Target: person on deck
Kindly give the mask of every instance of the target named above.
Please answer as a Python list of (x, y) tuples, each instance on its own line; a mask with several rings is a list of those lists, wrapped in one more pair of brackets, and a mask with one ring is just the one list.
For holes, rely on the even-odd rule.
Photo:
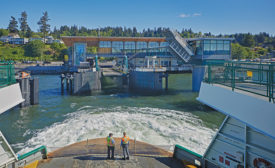
[[(129, 160), (129, 150), (128, 149), (129, 145), (129, 141), (130, 139), (127, 135), (126, 137), (126, 132), (123, 132), (123, 136), (121, 140), (121, 144), (123, 151), (123, 156), (124, 158), (122, 159), (127, 160), (125, 159)], [(127, 154), (127, 158), (126, 156)]]
[[(111, 133), (108, 134), (110, 135), (106, 138), (107, 142), (107, 146), (108, 148), (107, 152), (108, 154), (107, 159), (114, 159), (114, 153), (115, 145), (115, 141), (113, 137), (113, 134)], [(112, 157), (110, 157), (110, 153), (112, 152)]]

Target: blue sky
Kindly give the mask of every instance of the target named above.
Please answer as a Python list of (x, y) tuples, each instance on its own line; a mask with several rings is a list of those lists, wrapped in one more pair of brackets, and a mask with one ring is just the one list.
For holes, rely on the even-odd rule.
[(28, 15), (28, 21), (31, 28), (36, 32), (38, 28), (37, 23), (43, 11), (48, 11), (50, 19), (51, 28), (63, 25), (72, 25), (85, 26), (91, 28), (97, 28), (107, 26), (117, 26), (136, 27), (139, 31), (144, 28), (167, 27), (174, 28), (180, 30), (183, 28), (191, 28), (196, 32), (210, 32), (216, 34), (229, 34), (239, 32), (249, 32), (253, 33), (266, 32), (275, 35), (275, 0), (42, 0), (5, 0), (1, 2), (0, 19), (0, 28), (7, 28), (11, 15), (19, 19), (21, 11), (26, 11)]

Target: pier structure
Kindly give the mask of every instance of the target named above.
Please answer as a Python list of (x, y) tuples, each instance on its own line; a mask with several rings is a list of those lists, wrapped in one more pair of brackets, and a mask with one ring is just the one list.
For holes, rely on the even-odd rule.
[(60, 75), (61, 83), (61, 92), (63, 95), (65, 91), (70, 94), (79, 94), (88, 93), (94, 91), (101, 90), (101, 71), (97, 68), (92, 68), (88, 65), (86, 66), (80, 66), (78, 67), (76, 72), (71, 72), (63, 73)]
[[(168, 30), (165, 37), (89, 37), (67, 36), (61, 37), (64, 42), (69, 48), (70, 52), (69, 57), (69, 65), (73, 67), (87, 63), (92, 60), (92, 65), (96, 67), (97, 71), (99, 70), (98, 59), (101, 58), (112, 58), (116, 61), (115, 69), (121, 72), (128, 77), (129, 84), (129, 88), (135, 89), (141, 89), (162, 90), (164, 85), (166, 90), (168, 87), (168, 74), (170, 73), (192, 71), (192, 91), (199, 91), (205, 72), (205, 67), (204, 62), (207, 60), (231, 60), (231, 38), (182, 38), (178, 32), (173, 30)], [(163, 78), (166, 79), (165, 85), (162, 84)]]

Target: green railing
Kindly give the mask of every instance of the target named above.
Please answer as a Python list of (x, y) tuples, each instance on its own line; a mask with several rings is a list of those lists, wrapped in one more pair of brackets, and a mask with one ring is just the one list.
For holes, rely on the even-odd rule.
[(15, 76), (14, 67), (13, 62), (9, 61), (10, 62), (1, 62), (0, 60), (0, 88), (6, 86), (16, 83)]
[(182, 146), (176, 144), (175, 147), (176, 148), (182, 149), (183, 150), (191, 154), (192, 155), (193, 155), (199, 158), (203, 158), (201, 157), (203, 156), (190, 150)]
[(47, 157), (47, 150), (45, 146), (40, 146), (42, 147), (39, 147), (29, 152), (22, 155), (18, 156), (18, 160), (22, 160), (26, 158), (39, 152), (41, 152), (43, 156), (43, 159), (46, 159)]
[(204, 161), (205, 163), (203, 156), (188, 149), (184, 147), (179, 145), (175, 145), (173, 156), (175, 158), (182, 161), (186, 166), (187, 168), (188, 166), (186, 165), (196, 165), (196, 167), (204, 167)]
[(221, 84), (232, 88), (232, 92), (236, 89), (242, 90), (248, 92), (267, 97), (270, 102), (272, 101), (274, 102), (275, 73), (275, 63), (261, 63), (247, 62), (225, 61), (217, 61), (211, 60), (213, 61), (206, 61), (205, 64), (207, 66), (204, 78), (204, 82), (216, 84)]

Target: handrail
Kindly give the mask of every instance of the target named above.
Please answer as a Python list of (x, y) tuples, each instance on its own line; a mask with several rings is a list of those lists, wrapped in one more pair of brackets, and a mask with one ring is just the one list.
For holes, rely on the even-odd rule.
[(44, 153), (47, 157), (47, 150), (45, 146), (41, 146), (29, 152), (22, 155), (18, 156), (18, 160), (22, 160), (36, 153), (44, 150)]
[(15, 62), (11, 60), (9, 61), (1, 61), (0, 59), (0, 64), (5, 64), (3, 65), (12, 64)]
[(208, 66), (205, 76), (204, 81), (208, 83), (214, 83), (224, 85), (232, 88), (232, 90), (237, 89), (248, 92), (267, 97), (269, 102), (274, 101), (275, 97), (275, 68), (275, 63), (259, 63), (251, 62), (229, 61), (224, 61), (212, 60), (210, 61), (205, 61), (204, 65)]

